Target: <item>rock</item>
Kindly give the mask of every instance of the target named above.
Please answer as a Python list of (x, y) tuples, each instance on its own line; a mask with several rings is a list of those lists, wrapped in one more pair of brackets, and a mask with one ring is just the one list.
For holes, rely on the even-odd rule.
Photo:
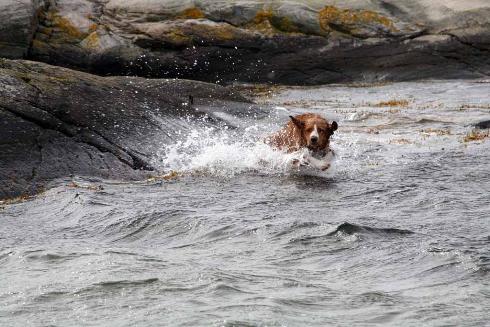
[[(12, 46), (2, 51), (4, 56), (21, 58), (28, 46), (28, 58), (105, 75), (136, 75), (150, 77), (181, 77), (217, 82), (231, 82), (235, 81), (304, 84), (362, 81), (396, 81), (426, 78), (476, 78), (490, 75), (490, 3), (486, 0), (470, 0), (462, 2), (438, 0), (391, 1), (377, 0), (360, 2), (356, 0), (328, 1), (321, 0), (295, 1), (290, 0), (266, 1), (240, 0), (229, 1), (193, 0), (45, 0), (41, 10), (36, 0), (16, 2), (7, 0), (19, 8), (18, 13), (11, 8), (5, 16), (5, 31), (17, 31), (19, 24), (32, 27), (23, 29), (20, 36), (11, 37), (8, 32), (0, 33), (0, 43), (8, 42)], [(33, 22), (38, 22), (34, 33)]]
[(22, 58), (27, 55), (38, 24), (37, 19), (38, 13), (41, 6), (39, 0), (2, 0), (0, 3), (0, 27), (0, 57), (15, 58)]
[[(103, 77), (29, 61), (0, 59), (0, 194), (0, 198), (36, 193), (50, 181), (57, 178), (74, 175), (124, 179), (139, 179), (156, 172), (151, 160), (154, 155), (166, 142), (174, 142), (175, 132), (179, 129), (185, 129), (189, 126), (182, 121), (182, 117), (195, 117), (209, 123), (219, 122), (218, 116), (212, 116), (217, 111), (238, 111), (243, 114), (252, 109), (252, 104), (230, 89), (207, 83), (184, 80), (145, 79), (136, 77)], [(187, 103), (189, 96), (193, 97), (193, 107)]]
[(482, 121), (474, 125), (476, 128), (483, 129), (490, 129), (490, 120), (486, 120), (488, 121)]

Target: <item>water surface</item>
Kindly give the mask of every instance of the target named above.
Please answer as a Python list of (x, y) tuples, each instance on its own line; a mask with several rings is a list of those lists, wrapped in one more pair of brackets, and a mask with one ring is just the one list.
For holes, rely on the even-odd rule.
[[(272, 109), (269, 119), (242, 118), (240, 128), (201, 128), (189, 121), (189, 128), (180, 132), (181, 142), (164, 145), (155, 154), (155, 163), (163, 171), (177, 171), (178, 177), (129, 183), (80, 177), (57, 181), (50, 190), (27, 202), (5, 205), (0, 210), (0, 324), (7, 326), (69, 326), (92, 325), (117, 326), (307, 326), (384, 324), (410, 326), (483, 326), (488, 324), (487, 309), (490, 305), (490, 144), (487, 140), (466, 142), (465, 137), (472, 129), (471, 124), (490, 117), (490, 83), (470, 82), (404, 83), (365, 87), (340, 86), (272, 89), (268, 96), (256, 99)], [(292, 171), (288, 164), (293, 157), (269, 150), (259, 138), (286, 121), (287, 114), (314, 111), (338, 121), (340, 129), (331, 142), (338, 155), (331, 172)], [(379, 105), (395, 98), (401, 105)]]

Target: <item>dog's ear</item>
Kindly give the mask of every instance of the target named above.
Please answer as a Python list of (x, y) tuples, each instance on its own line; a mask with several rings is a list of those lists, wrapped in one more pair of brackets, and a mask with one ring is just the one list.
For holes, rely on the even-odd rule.
[(336, 121), (333, 121), (331, 124), (330, 128), (331, 130), (331, 134), (334, 134), (334, 130), (335, 132), (338, 128), (338, 125)]
[(302, 129), (304, 126), (304, 122), (292, 116), (289, 116), (291, 120), (298, 128)]

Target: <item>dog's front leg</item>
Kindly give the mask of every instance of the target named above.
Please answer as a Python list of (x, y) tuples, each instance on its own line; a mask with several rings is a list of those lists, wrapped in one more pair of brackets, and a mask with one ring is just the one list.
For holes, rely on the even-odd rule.
[(300, 159), (293, 159), (292, 163), (294, 167), (298, 168), (304, 166), (308, 166), (310, 165), (309, 158), (308, 159), (305, 155)]
[(316, 158), (315, 157), (310, 155), (308, 159), (311, 165), (314, 167), (323, 171), (325, 171), (330, 168), (332, 159), (333, 159), (334, 155), (333, 151), (330, 150), (325, 156), (320, 159)]
[(323, 171), (327, 170), (330, 166), (330, 164), (329, 160), (322, 159), (318, 159), (314, 157), (311, 156), (309, 159), (309, 162), (311, 166), (317, 169), (319, 169)]

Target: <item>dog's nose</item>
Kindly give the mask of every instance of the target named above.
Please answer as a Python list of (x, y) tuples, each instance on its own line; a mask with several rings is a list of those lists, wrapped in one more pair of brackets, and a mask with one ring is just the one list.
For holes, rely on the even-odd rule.
[(318, 141), (318, 137), (316, 136), (312, 136), (310, 139), (312, 143), (316, 143)]

